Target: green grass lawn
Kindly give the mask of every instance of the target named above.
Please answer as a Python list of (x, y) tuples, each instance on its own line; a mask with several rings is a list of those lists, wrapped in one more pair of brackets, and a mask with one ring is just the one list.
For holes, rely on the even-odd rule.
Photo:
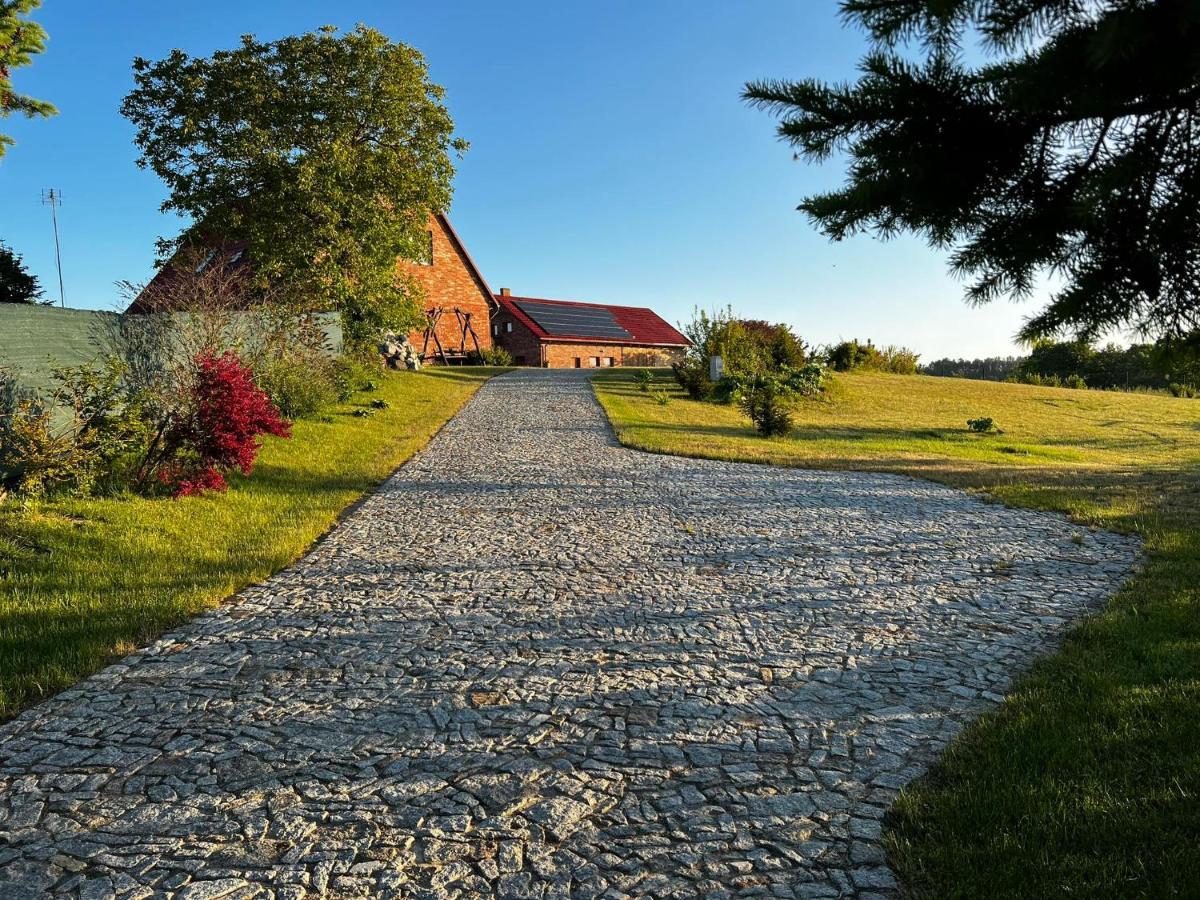
[[(362, 394), (333, 412), (332, 422), (297, 421), (291, 440), (268, 438), (251, 477), (232, 477), (228, 493), (180, 500), (121, 498), (50, 501), (26, 511), (0, 503), (0, 720), (67, 686), (249, 584), (261, 580), (292, 561), (333, 524), (341, 512), (424, 445), (496, 369), (466, 368), (380, 374), (377, 391)], [(361, 419), (351, 413), (379, 397), (391, 405)]]
[[(1058, 653), (1041, 661), (1016, 684), (1005, 704), (961, 733), (933, 772), (904, 790), (890, 813), (885, 839), (891, 862), (914, 897), (1011, 896), (1196, 896), (1200, 891), (1200, 402), (1157, 395), (1056, 389), (941, 378), (876, 374), (840, 374), (830, 401), (803, 401), (797, 409), (795, 433), (783, 439), (759, 439), (735, 408), (692, 402), (668, 385), (669, 373), (657, 373), (673, 399), (665, 407), (636, 389), (628, 372), (612, 372), (595, 378), (596, 392), (624, 444), (653, 452), (827, 469), (867, 469), (904, 473), (990, 494), (1006, 503), (1066, 513), (1083, 523), (1141, 535), (1148, 555), (1143, 567), (1103, 612), (1075, 626)], [(979, 416), (993, 417), (1002, 434), (972, 435), (964, 422)]]

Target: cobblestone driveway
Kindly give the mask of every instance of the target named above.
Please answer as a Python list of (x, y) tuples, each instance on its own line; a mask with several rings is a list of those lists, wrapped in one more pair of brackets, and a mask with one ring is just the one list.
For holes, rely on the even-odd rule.
[(1055, 642), (1068, 621), (1104, 601), (1135, 556), (1133, 542), (1100, 532), (1082, 537), (1061, 518), (993, 506), (934, 484), (885, 475), (806, 472), (643, 455), (617, 446), (585, 380), (575, 373), (527, 371), (493, 380), (438, 437), (305, 558), (264, 584), (0, 728), (0, 896), (179, 897), (306, 896), (825, 896), (892, 891), (894, 884), (879, 847), (880, 820), (899, 787), (920, 772), (968, 718), (1000, 699), (1012, 673)]

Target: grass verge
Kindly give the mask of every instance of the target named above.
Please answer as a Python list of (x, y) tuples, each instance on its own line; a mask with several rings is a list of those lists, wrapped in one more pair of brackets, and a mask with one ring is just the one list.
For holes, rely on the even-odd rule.
[[(334, 523), (344, 508), (376, 485), (426, 443), (496, 370), (469, 368), (380, 374), (378, 389), (334, 410), (331, 422), (297, 421), (291, 440), (267, 438), (252, 477), (232, 477), (228, 493), (180, 500), (127, 497), (58, 500), (23, 509), (0, 503), (0, 720), (65, 687), (250, 584), (261, 580), (294, 560)], [(378, 398), (390, 405), (364, 418), (352, 414)]]
[[(962, 732), (931, 773), (904, 789), (888, 817), (885, 841), (891, 862), (912, 896), (1186, 896), (1200, 885), (1200, 499), (1200, 402), (1155, 395), (1057, 389), (929, 377), (870, 374), (839, 375), (831, 400), (804, 402), (797, 408), (795, 433), (784, 439), (759, 439), (735, 408), (692, 402), (668, 385), (669, 373), (657, 373), (673, 399), (665, 407), (637, 389), (628, 373), (615, 371), (595, 378), (596, 393), (624, 444), (647, 451), (799, 467), (899, 472), (987, 493), (1009, 504), (1065, 513), (1080, 523), (1139, 534), (1145, 541), (1146, 563), (1103, 611), (1074, 627), (1059, 652), (1040, 661), (1018, 681), (1005, 703)], [(1003, 433), (977, 436), (965, 428), (967, 418), (992, 416)]]

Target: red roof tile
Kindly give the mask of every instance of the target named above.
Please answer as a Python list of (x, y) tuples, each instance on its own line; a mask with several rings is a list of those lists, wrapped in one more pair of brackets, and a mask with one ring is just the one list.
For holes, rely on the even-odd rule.
[[(508, 312), (528, 327), (539, 340), (550, 342), (600, 342), (611, 345), (686, 346), (691, 345), (687, 338), (649, 308), (622, 306), (495, 294), (495, 300)], [(631, 335), (632, 339), (617, 339), (602, 335), (549, 333), (517, 305), (520, 301), (569, 308), (588, 308), (608, 311), (616, 323)]]

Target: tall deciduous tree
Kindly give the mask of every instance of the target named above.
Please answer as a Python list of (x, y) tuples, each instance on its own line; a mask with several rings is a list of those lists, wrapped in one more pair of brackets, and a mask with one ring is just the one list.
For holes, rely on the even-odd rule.
[(170, 193), (162, 208), (191, 216), (193, 224), (176, 238), (159, 242), (164, 255), (191, 243), (228, 238), (242, 239), (261, 279), (293, 288), (312, 300), (342, 309), (347, 339), (365, 343), (380, 329), (410, 327), (419, 319), (418, 287), (396, 275), (396, 256), (418, 259), (427, 243), (427, 213), (449, 206), (454, 155), (467, 147), (453, 136), (453, 123), (443, 103), (444, 90), (430, 81), (423, 56), (416, 50), (362, 25), (341, 35), (332, 27), (267, 43), (246, 35), (238, 48), (196, 59), (177, 49), (161, 61), (134, 60), (135, 88), (125, 99), (121, 112), (136, 125), (141, 167), (149, 167), (165, 181)]
[(0, 303), (35, 303), (41, 300), (44, 293), (36, 276), (28, 272), (21, 258), (7, 246), (0, 242)]
[(1026, 321), (1022, 336), (1028, 339), (1064, 332), (1088, 339), (1118, 326), (1168, 338), (1200, 328), (1200, 2), (1187, 0), (843, 0), (843, 16), (866, 29), (873, 44), (855, 84), (767, 81), (748, 84), (744, 97), (782, 117), (779, 132), (806, 159), (820, 161), (842, 152), (848, 156), (848, 181), (842, 189), (805, 198), (800, 207), (834, 240), (865, 230), (888, 236), (907, 231), (923, 235), (933, 246), (952, 250), (952, 271), (971, 280), (966, 297), (979, 304), (1004, 296), (1027, 298), (1045, 272), (1057, 275), (1061, 284), (1046, 307)]
[[(6, 118), (14, 113), (21, 113), (28, 117), (53, 115), (57, 110), (50, 104), (15, 92), (12, 86), (11, 73), (15, 69), (29, 64), (34, 56), (45, 49), (46, 33), (40, 25), (26, 17), (40, 5), (40, 0), (0, 0), (0, 118)], [(0, 133), (0, 159), (14, 142), (10, 137)]]

